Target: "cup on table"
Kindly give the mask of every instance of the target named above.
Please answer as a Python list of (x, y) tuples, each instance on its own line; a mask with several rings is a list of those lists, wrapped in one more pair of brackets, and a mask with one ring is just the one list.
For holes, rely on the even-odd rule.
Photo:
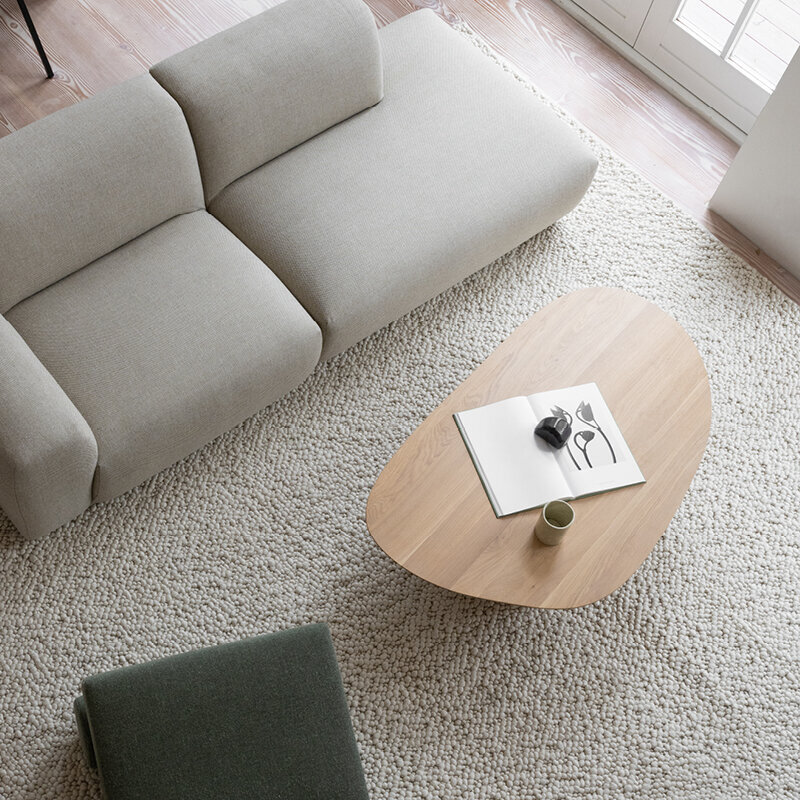
[(563, 539), (567, 531), (574, 521), (576, 513), (570, 504), (562, 500), (555, 500), (547, 503), (543, 506), (541, 515), (534, 528), (534, 533), (537, 539), (543, 544), (550, 546), (559, 544)]

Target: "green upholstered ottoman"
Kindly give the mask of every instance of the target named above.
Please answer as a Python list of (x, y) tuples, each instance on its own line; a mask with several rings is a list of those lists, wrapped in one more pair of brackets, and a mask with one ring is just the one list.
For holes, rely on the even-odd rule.
[(83, 681), (82, 696), (75, 700), (75, 713), (88, 764), (98, 770), (104, 795), (109, 800), (181, 800), (273, 798), (284, 800), (364, 800), (368, 797), (357, 748), (329, 630), (325, 624), (304, 627), (177, 655), (92, 676)]

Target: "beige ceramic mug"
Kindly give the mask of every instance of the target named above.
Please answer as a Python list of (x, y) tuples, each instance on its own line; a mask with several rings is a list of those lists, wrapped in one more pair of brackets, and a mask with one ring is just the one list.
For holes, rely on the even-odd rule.
[(568, 503), (562, 500), (553, 500), (544, 505), (541, 515), (535, 526), (534, 531), (536, 538), (545, 545), (557, 545), (562, 541), (567, 531), (574, 521), (575, 515), (573, 507)]

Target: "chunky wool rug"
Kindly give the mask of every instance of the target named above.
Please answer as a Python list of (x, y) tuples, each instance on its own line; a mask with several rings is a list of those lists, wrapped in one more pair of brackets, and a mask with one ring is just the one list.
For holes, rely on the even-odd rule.
[[(800, 309), (585, 132), (580, 132), (601, 158), (597, 178), (579, 208), (541, 235), (318, 369), (294, 392), (182, 462), (111, 503), (98, 505), (45, 541), (25, 544), (3, 517), (0, 526), (0, 798), (99, 798), (98, 783), (82, 761), (71, 706), (83, 675), (311, 621), (326, 621), (332, 629), (371, 794), (374, 800), (496, 798), (796, 798), (800, 796), (800, 465)], [(528, 316), (567, 291), (594, 285), (621, 286), (662, 306), (690, 332), (708, 368), (714, 409), (710, 441), (696, 478), (667, 532), (638, 572), (613, 595), (589, 607), (567, 611), (530, 610), (467, 598), (427, 584), (391, 562), (371, 540), (363, 519), (368, 492), (385, 463), (426, 415)]]

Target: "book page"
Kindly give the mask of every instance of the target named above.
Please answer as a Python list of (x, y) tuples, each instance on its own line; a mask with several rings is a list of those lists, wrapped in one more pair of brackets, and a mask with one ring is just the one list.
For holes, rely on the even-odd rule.
[(596, 384), (590, 383), (564, 389), (534, 394), (528, 398), (537, 421), (548, 416), (564, 416), (572, 426), (572, 435), (564, 448), (555, 451), (558, 464), (574, 498), (644, 482), (644, 478)]
[(570, 489), (556, 461), (556, 452), (534, 434), (536, 419), (528, 399), (524, 397), (517, 397), (455, 414), (455, 418), (497, 517), (540, 506), (551, 500), (570, 496)]

